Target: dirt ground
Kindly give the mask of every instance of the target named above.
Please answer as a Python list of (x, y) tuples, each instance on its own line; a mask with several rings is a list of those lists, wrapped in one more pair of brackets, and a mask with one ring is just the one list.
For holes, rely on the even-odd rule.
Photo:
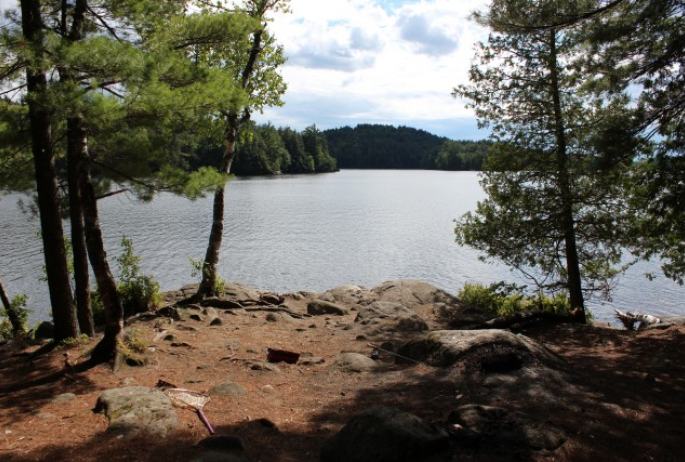
[[(219, 435), (235, 435), (242, 439), (252, 460), (266, 462), (318, 462), (320, 447), (353, 415), (376, 404), (387, 404), (415, 414), (428, 421), (444, 422), (449, 411), (465, 404), (488, 404), (523, 411), (565, 430), (569, 440), (558, 450), (549, 454), (511, 455), (510, 460), (573, 461), (685, 461), (682, 445), (685, 440), (685, 327), (639, 332), (567, 324), (524, 331), (566, 360), (563, 372), (569, 387), (555, 388), (553, 400), (534, 398), (539, 395), (501, 391), (455, 370), (437, 369), (423, 365), (395, 365), (391, 355), (380, 355), (381, 369), (371, 373), (350, 373), (332, 369), (331, 361), (343, 351), (370, 355), (374, 349), (368, 344), (389, 341), (399, 344), (404, 340), (389, 334), (364, 332), (352, 323), (354, 316), (294, 319), (285, 314), (237, 309), (219, 312), (223, 325), (211, 327), (187, 317), (174, 323), (162, 318), (135, 321), (126, 327), (147, 343), (151, 352), (147, 367), (122, 366), (116, 374), (105, 364), (81, 373), (71, 373), (64, 363), (66, 354), (71, 362), (82, 361), (93, 343), (63, 347), (30, 362), (26, 355), (37, 348), (8, 344), (0, 347), (0, 461), (189, 461), (200, 451), (194, 445), (209, 434), (194, 412), (179, 409), (180, 428), (163, 439), (146, 435), (126, 439), (107, 431), (106, 416), (92, 411), (102, 390), (131, 385), (154, 387), (159, 380), (206, 393), (212, 386), (229, 381), (240, 383), (248, 392), (240, 398), (213, 397), (203, 410)], [(266, 360), (266, 348), (285, 349), (303, 354), (299, 364), (278, 363), (278, 371), (252, 370)], [(509, 460), (475, 448), (455, 453), (454, 460)], [(323, 364), (301, 365), (303, 358), (323, 357)], [(65, 393), (74, 393), (77, 398), (63, 402), (54, 399)], [(431, 329), (444, 328), (436, 319), (426, 315)], [(161, 331), (173, 333), (173, 340), (164, 340)]]

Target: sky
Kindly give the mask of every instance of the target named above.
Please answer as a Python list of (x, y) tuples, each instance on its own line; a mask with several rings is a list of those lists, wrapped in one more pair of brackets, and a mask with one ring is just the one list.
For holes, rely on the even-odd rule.
[(471, 12), (485, 7), (487, 0), (291, 0), (291, 13), (276, 16), (270, 26), (277, 39), (283, 46), (288, 60), (281, 70), (288, 85), (284, 106), (266, 109), (263, 115), (255, 115), (255, 120), (298, 129), (314, 124), (320, 129), (354, 126), (359, 123), (372, 123), (409, 126), (454, 139), (483, 139), (488, 133), (478, 130), (472, 111), (465, 108), (464, 102), (451, 97), (452, 88), (468, 81), (468, 72), (474, 53), (474, 43), (486, 39), (487, 31), (468, 19)]
[[(474, 53), (474, 43), (486, 39), (487, 31), (468, 19), (471, 12), (486, 7), (487, 0), (291, 0), (291, 13), (277, 15), (269, 25), (278, 42), (284, 47), (287, 60), (281, 71), (288, 86), (283, 107), (267, 108), (264, 113), (253, 115), (256, 121), (301, 130), (310, 125), (315, 125), (322, 130), (365, 123), (400, 125), (417, 128), (453, 139), (483, 139), (488, 133), (478, 130), (473, 112), (465, 108), (464, 102), (451, 97), (452, 88), (468, 81), (468, 72)], [(16, 5), (17, 0), (0, 0), (0, 8)]]

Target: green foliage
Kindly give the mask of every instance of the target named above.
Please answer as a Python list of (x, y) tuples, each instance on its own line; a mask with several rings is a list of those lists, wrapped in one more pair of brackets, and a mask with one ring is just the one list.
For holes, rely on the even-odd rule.
[(626, 204), (623, 178), (640, 143), (634, 136), (614, 137), (615, 143), (601, 142), (619, 126), (628, 124), (630, 116), (626, 108), (627, 97), (620, 92), (603, 101), (584, 91), (578, 73), (585, 38), (572, 30), (560, 32), (552, 28), (536, 29), (531, 21), (550, 21), (573, 15), (589, 7), (588, 2), (536, 2), (525, 0), (494, 0), (487, 14), (477, 15), (478, 20), (494, 30), (487, 42), (478, 44), (475, 62), (470, 71), (471, 84), (455, 88), (454, 96), (466, 99), (475, 110), (480, 126), (490, 128), (493, 143), (480, 182), (489, 197), (478, 203), (476, 211), (459, 218), (456, 228), (457, 242), (481, 250), (485, 258), (499, 259), (535, 282), (541, 291), (566, 290), (576, 306), (582, 307), (584, 294), (608, 295), (616, 275), (620, 273), (623, 245), (631, 213)]
[[(11, 300), (10, 307), (11, 313), (8, 313), (4, 308), (0, 310), (0, 340), (15, 338), (22, 336), (27, 332), (28, 322), (28, 314), (30, 310), (26, 307), (28, 298), (24, 293), (16, 296)], [(9, 318), (14, 318), (12, 323)]]
[(131, 329), (124, 334), (124, 339), (120, 344), (119, 350), (122, 358), (130, 365), (138, 366), (147, 364), (147, 356), (149, 345), (147, 341), (143, 337), (143, 331), (136, 329)]
[[(189, 257), (189, 259), (191, 266), (191, 278), (202, 277), (203, 261), (197, 261)], [(219, 275), (217, 273), (215, 280), (214, 293), (219, 296), (223, 296), (226, 292), (225, 283), (224, 279)]]
[(571, 315), (571, 309), (566, 293), (559, 293), (549, 296), (539, 293), (532, 296), (525, 294), (525, 288), (502, 282), (498, 282), (487, 286), (476, 284), (465, 284), (458, 294), (458, 298), (467, 305), (493, 316), (507, 316), (518, 312), (543, 311), (563, 315)]
[(487, 153), (490, 142), (484, 141), (454, 141), (431, 134), (425, 131), (407, 127), (396, 127), (385, 125), (359, 124), (355, 128), (345, 127), (323, 131), (331, 154), (337, 160), (339, 168), (374, 169), (429, 169), (452, 170), (478, 170)]
[(132, 241), (124, 236), (121, 241), (122, 253), (116, 259), (119, 270), (119, 279), (118, 290), (120, 294), (125, 316), (130, 316), (137, 313), (144, 312), (158, 305), (161, 300), (161, 295), (159, 291), (159, 285), (151, 276), (141, 275), (139, 265), (140, 257), (134, 254)]

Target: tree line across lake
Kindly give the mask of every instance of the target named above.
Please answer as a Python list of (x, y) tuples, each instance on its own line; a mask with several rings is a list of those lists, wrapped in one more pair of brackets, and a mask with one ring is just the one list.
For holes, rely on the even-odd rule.
[[(269, 124), (259, 125), (253, 124), (239, 142), (232, 169), (235, 175), (267, 175), (279, 173), (295, 174), (332, 172), (338, 169), (406, 169), (465, 170), (476, 171), (481, 169), (491, 143), (485, 140), (475, 141), (456, 141), (410, 127), (373, 124), (360, 124), (355, 127), (345, 127), (320, 131), (313, 125), (300, 132), (287, 128), (276, 128)], [(188, 162), (191, 170), (206, 166), (216, 166), (220, 164), (224, 148), (221, 144), (207, 142), (201, 144)]]

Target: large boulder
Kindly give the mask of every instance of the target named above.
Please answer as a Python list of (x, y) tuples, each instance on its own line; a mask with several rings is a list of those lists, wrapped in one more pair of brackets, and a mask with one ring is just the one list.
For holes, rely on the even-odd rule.
[(103, 411), (109, 422), (108, 431), (127, 436), (143, 432), (162, 437), (166, 436), (168, 432), (178, 427), (178, 417), (168, 397), (160, 391), (152, 388), (144, 387), (129, 387), (106, 390), (100, 395), (95, 410), (99, 412)]
[(454, 304), (459, 304), (458, 299), (452, 295), (424, 281), (416, 280), (398, 280), (396, 281), (388, 281), (372, 289), (373, 293), (377, 294), (380, 301), (393, 302), (401, 304), (407, 307), (411, 308), (415, 305), (425, 305), (437, 303)]
[(347, 305), (366, 305), (378, 299), (378, 295), (367, 289), (359, 286), (351, 285), (343, 285), (318, 294), (318, 299), (333, 303)]
[(445, 430), (426, 423), (414, 415), (392, 408), (377, 406), (352, 418), (338, 433), (324, 443), (321, 453), (321, 462), (419, 462), (447, 449), (449, 445), (449, 439)]
[(527, 337), (507, 331), (499, 330), (480, 330), (472, 331), (451, 330), (447, 331), (435, 331), (424, 334), (408, 342), (398, 350), (398, 361), (402, 361), (401, 356), (437, 367), (448, 367), (463, 359), (469, 359), (471, 364), (475, 364), (488, 371), (495, 372), (503, 372), (520, 369), (525, 363), (535, 360), (551, 365), (560, 365), (563, 360), (541, 345)]
[(476, 445), (490, 452), (506, 454), (519, 460), (529, 460), (532, 452), (544, 450), (549, 451), (554, 451), (564, 444), (567, 439), (565, 432), (547, 422), (538, 420), (524, 413), (511, 411), (502, 408), (477, 405), (467, 405), (451, 412), (447, 420), (453, 425), (455, 438), (471, 446)]
[(357, 306), (358, 313), (355, 322), (362, 325), (376, 328), (383, 331), (424, 331), (429, 329), (424, 319), (420, 317), (402, 304), (390, 302), (374, 302), (367, 306)]

